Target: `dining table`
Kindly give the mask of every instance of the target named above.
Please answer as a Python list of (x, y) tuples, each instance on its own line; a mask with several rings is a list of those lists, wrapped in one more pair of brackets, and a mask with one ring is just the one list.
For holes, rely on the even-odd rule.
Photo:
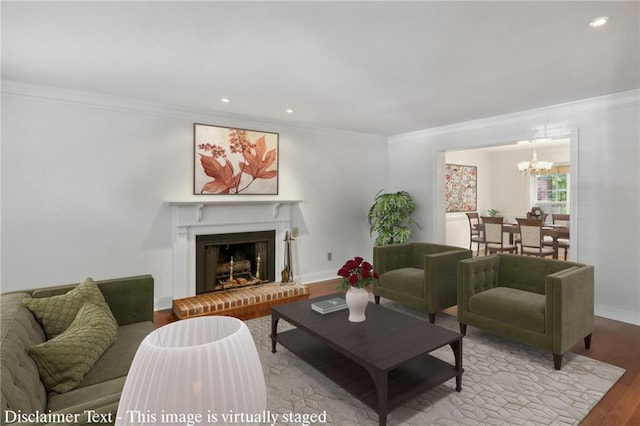
[[(562, 225), (548, 225), (546, 224), (542, 226), (542, 232), (543, 236), (549, 236), (552, 240), (552, 246), (554, 251), (553, 255), (553, 259), (558, 259), (559, 244), (558, 239), (569, 239), (570, 237), (569, 227)], [(502, 224), (503, 233), (508, 233), (509, 244), (514, 244), (515, 235), (520, 233), (520, 229), (518, 223), (507, 223)], [(484, 225), (481, 222), (474, 227), (480, 231), (483, 231)]]

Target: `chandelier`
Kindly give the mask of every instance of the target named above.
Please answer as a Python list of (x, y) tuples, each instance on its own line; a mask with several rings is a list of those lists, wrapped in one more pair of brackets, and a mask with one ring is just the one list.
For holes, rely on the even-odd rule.
[(518, 163), (517, 166), (520, 173), (524, 175), (541, 175), (547, 173), (552, 168), (553, 164), (552, 162), (544, 161), (538, 161), (534, 142), (532, 158), (530, 162), (527, 161)]

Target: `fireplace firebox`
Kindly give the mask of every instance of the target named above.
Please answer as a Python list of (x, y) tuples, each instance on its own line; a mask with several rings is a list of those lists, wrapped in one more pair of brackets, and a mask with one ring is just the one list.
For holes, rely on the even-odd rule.
[(202, 235), (196, 235), (196, 294), (218, 291), (222, 291), (234, 288), (256, 285), (262, 282), (270, 282), (275, 281), (275, 231), (249, 232)]

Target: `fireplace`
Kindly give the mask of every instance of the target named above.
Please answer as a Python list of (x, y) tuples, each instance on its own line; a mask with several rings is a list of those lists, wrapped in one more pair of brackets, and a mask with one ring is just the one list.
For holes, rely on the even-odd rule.
[(200, 235), (196, 235), (196, 294), (218, 291), (222, 291), (235, 288), (258, 285), (264, 282), (273, 282), (275, 278), (275, 231), (250, 232)]
[[(293, 207), (300, 201), (290, 200), (234, 200), (227, 201), (171, 201), (166, 203), (173, 208), (174, 224), (173, 255), (173, 283), (170, 297), (164, 298), (157, 303), (166, 306), (171, 306), (172, 300), (196, 296), (196, 264), (202, 256), (196, 256), (196, 238), (205, 235), (236, 234), (268, 231), (275, 232), (275, 242), (284, 241), (287, 231), (293, 228)], [(274, 269), (271, 273), (268, 268), (265, 276), (261, 276), (263, 280), (274, 280), (275, 269), (285, 263), (284, 244), (276, 244), (274, 253), (270, 252), (266, 255), (260, 254), (265, 267)]]

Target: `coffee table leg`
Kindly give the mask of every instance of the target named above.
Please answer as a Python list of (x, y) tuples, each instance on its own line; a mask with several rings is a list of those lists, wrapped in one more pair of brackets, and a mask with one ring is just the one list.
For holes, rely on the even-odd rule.
[(463, 369), (462, 364), (462, 337), (459, 340), (450, 344), (450, 348), (451, 347), (454, 354), (455, 360), (455, 368), (457, 373), (456, 376), (456, 391), (461, 392), (461, 385)]
[(272, 347), (271, 352), (274, 353), (276, 352), (277, 334), (277, 328), (278, 322), (280, 318), (279, 316), (272, 312), (271, 319), (271, 333)]
[(381, 371), (373, 372), (369, 371), (372, 377), (377, 390), (378, 400), (378, 405), (377, 410), (379, 418), (379, 426), (386, 426), (387, 421), (388, 407), (388, 375), (386, 371)]

